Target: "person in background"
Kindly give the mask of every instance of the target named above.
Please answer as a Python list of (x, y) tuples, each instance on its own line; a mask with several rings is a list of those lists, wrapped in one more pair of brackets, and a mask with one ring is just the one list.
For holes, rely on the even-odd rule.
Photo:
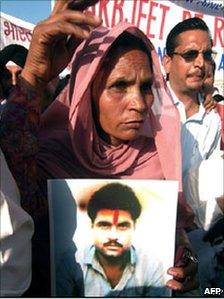
[(28, 51), (26, 48), (20, 45), (16, 44), (12, 44), (7, 46), (0, 51), (0, 117), (5, 104), (12, 86), (16, 85), (18, 76), (20, 74), (25, 63)]
[[(220, 219), (224, 217), (224, 195), (223, 188), (224, 174), (223, 151), (223, 144), (221, 139), (221, 143), (218, 143), (217, 147), (213, 152), (208, 159), (202, 161), (200, 165), (191, 167), (188, 174), (188, 178), (184, 181), (183, 188), (188, 202), (195, 214), (195, 223), (197, 226), (195, 230), (188, 233), (193, 247), (198, 257), (198, 262), (200, 286), (201, 295), (205, 296), (206, 289), (210, 287), (223, 287), (222, 281), (223, 277), (223, 265), (218, 263), (219, 259), (217, 259), (215, 249), (211, 242), (205, 242), (204, 238), (211, 229), (211, 233), (217, 234), (216, 228), (220, 226), (215, 223), (219, 223)], [(216, 107), (219, 108), (219, 102)], [(222, 130), (222, 137), (223, 135), (223, 128)]]
[(174, 26), (168, 35), (166, 41), (166, 49), (167, 53), (163, 59), (163, 63), (167, 76), (168, 82), (173, 98), (174, 103), (178, 110), (180, 115), (181, 124), (182, 162), (183, 167), (182, 171), (183, 179), (187, 177), (189, 169), (193, 166), (199, 165), (201, 161), (208, 158), (216, 147), (219, 142), (220, 138), (221, 123), (219, 115), (213, 110), (207, 114), (203, 106), (204, 98), (201, 97), (201, 92), (208, 73), (214, 60), (214, 53), (212, 47), (213, 45), (209, 28), (203, 20), (195, 17), (183, 21)]
[(33, 220), (21, 207), (19, 190), (6, 162), (4, 154), (0, 149), (0, 193), (0, 297), (18, 297), (24, 294), (29, 287), (31, 280), (32, 271), (31, 254), (31, 239), (34, 231)]
[(210, 67), (208, 68), (207, 72), (203, 85), (202, 90), (202, 94), (203, 92), (204, 96), (208, 102), (212, 103), (213, 100), (217, 103), (224, 101), (224, 97), (220, 94), (219, 93), (218, 88), (214, 86), (215, 77), (215, 73), (216, 67), (215, 61), (211, 61)]
[[(222, 191), (223, 164), (221, 156), (217, 159), (213, 159), (220, 146), (221, 123), (219, 115), (214, 110), (207, 114), (203, 106), (204, 99), (210, 97), (210, 101), (213, 101), (215, 63), (212, 48), (212, 42), (209, 30), (203, 20), (197, 18), (193, 18), (184, 21), (176, 25), (171, 31), (167, 38), (167, 55), (164, 59), (164, 65), (168, 75), (170, 88), (174, 98), (174, 102), (180, 112), (180, 117), (182, 124), (182, 150), (183, 172), (183, 185), (184, 193), (188, 203), (196, 214), (194, 230), (189, 234), (192, 245), (198, 255), (199, 265), (199, 275), (201, 294), (203, 296), (205, 287), (204, 280), (205, 266), (208, 262), (211, 249), (202, 242), (202, 239), (204, 234), (203, 230), (213, 224), (223, 213), (215, 199), (218, 193)], [(213, 168), (214, 172), (212, 178), (210, 175)], [(214, 184), (210, 179), (214, 178)], [(213, 195), (211, 189), (214, 190)]]
[(16, 85), (18, 76), (21, 72), (25, 64), (26, 59), (28, 51), (24, 46), (16, 44), (12, 44), (7, 46), (0, 51), (0, 83), (2, 91), (1, 100), (7, 99), (12, 86)]
[(221, 121), (221, 141), (220, 149), (224, 151), (224, 118), (223, 120), (224, 114), (224, 98), (222, 95), (218, 93), (218, 88), (214, 87), (215, 75), (216, 65), (214, 61), (212, 61), (209, 68), (205, 79), (203, 85), (202, 91), (205, 97), (207, 102), (212, 102), (213, 99), (216, 103), (216, 110), (218, 113), (220, 117)]
[[(23, 207), (33, 215), (36, 225), (36, 235), (33, 241), (35, 267), (33, 296), (49, 296), (49, 242), (47, 196), (47, 179), (70, 178), (96, 178), (171, 179), (179, 181), (179, 192), (177, 230), (184, 234), (184, 229), (192, 223), (192, 214), (182, 196), (181, 163), (179, 120), (163, 77), (156, 52), (152, 44), (138, 28), (130, 24), (122, 23), (111, 29), (103, 27), (91, 30), (101, 24), (101, 19), (81, 12), (86, 8), (98, 1), (68, 0), (57, 2), (50, 17), (38, 25), (34, 30), (26, 64), (20, 76), (20, 81), (11, 92), (9, 100), (2, 116), (4, 120), (0, 133), (1, 141), (9, 163), (20, 189)], [(59, 74), (72, 59), (72, 69), (70, 82), (40, 119), (40, 106), (42, 93), (46, 84)], [(169, 271), (173, 278), (166, 283), (170, 289), (184, 291), (195, 287), (196, 266), (190, 257), (184, 267), (172, 267)], [(155, 115), (151, 108), (153, 103), (159, 106)], [(17, 151), (13, 144), (17, 139)]]
[[(5, 47), (0, 53), (0, 100), (1, 104), (0, 109), (2, 110), (10, 92), (11, 88), (17, 84), (18, 77), (20, 74), (25, 64), (28, 51), (24, 46), (16, 44), (12, 44)], [(45, 88), (41, 104), (41, 111), (43, 112), (55, 98), (56, 87), (59, 82), (59, 76), (50, 81)], [(61, 91), (60, 89), (57, 94)]]
[[(32, 272), (31, 255), (31, 240), (34, 230), (33, 221), (29, 215), (22, 209), (20, 202), (20, 196), (18, 188), (12, 174), (9, 169), (4, 154), (0, 148), (1, 167), (0, 176), (0, 198), (1, 202), (0, 209), (0, 263), (0, 295), (4, 297), (17, 297), (23, 295), (30, 285)], [(3, 110), (12, 87), (16, 85), (18, 76), (21, 72), (24, 65), (28, 51), (25, 47), (16, 44), (12, 44), (0, 50), (0, 115)]]
[[(213, 249), (213, 253), (210, 260), (210, 263), (207, 263), (203, 270), (204, 270), (205, 275), (204, 276), (204, 295), (207, 297), (211, 297), (210, 296), (207, 291), (207, 296), (206, 295), (206, 289), (214, 287), (220, 289), (220, 297), (224, 297), (223, 291), (224, 289), (224, 216), (221, 217), (206, 233), (204, 236), (203, 241), (206, 242), (210, 243)], [(224, 199), (224, 197), (221, 198)]]
[[(198, 165), (194, 165), (189, 169), (189, 173), (183, 182), (184, 190), (185, 194), (189, 204), (194, 211), (196, 216), (195, 223), (200, 227), (206, 230), (213, 224), (222, 213), (219, 206), (215, 199), (221, 196), (223, 196), (222, 192), (223, 188), (223, 175), (224, 171), (223, 166), (223, 147), (222, 149), (223, 128), (221, 126), (221, 140), (218, 142), (216, 147), (208, 158), (209, 159), (204, 160)], [(213, 59), (208, 66), (204, 81), (202, 88), (202, 92), (204, 96), (212, 98), (215, 90), (214, 83), (215, 70), (216, 66)], [(220, 113), (221, 122), (223, 126), (222, 113)], [(216, 107), (219, 113), (219, 108), (220, 104), (217, 104)]]

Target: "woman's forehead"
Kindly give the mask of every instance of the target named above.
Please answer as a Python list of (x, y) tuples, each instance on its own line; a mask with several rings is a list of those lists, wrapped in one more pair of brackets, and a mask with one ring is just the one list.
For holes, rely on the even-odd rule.
[(119, 58), (129, 52), (137, 51), (140, 52), (145, 53), (145, 54), (150, 61), (151, 57), (150, 51), (149, 51), (145, 48), (143, 49), (142, 47), (135, 44), (136, 45), (131, 45), (127, 46), (123, 45), (124, 46), (120, 45), (116, 47), (112, 46), (113, 47), (109, 50), (104, 59), (104, 61), (116, 62)]
[(123, 48), (119, 47), (111, 56), (108, 55), (102, 65), (101, 70), (108, 74), (116, 70), (120, 69), (120, 67), (128, 67), (133, 70), (136, 66), (143, 69), (149, 70), (151, 69), (150, 56), (142, 50), (135, 47), (131, 48)]

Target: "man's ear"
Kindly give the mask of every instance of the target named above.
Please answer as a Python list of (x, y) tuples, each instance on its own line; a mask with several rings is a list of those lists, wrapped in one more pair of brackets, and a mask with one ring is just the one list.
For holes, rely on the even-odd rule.
[(162, 60), (162, 63), (165, 71), (167, 75), (170, 73), (171, 63), (172, 58), (166, 54), (165, 54)]

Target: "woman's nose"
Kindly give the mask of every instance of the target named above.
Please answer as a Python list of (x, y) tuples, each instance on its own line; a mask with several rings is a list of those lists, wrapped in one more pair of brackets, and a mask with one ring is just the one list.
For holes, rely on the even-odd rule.
[(132, 95), (131, 98), (131, 108), (136, 110), (137, 111), (141, 113), (145, 113), (146, 112), (148, 108), (145, 99), (144, 95), (142, 94), (140, 88), (136, 88), (136, 90), (134, 90)]

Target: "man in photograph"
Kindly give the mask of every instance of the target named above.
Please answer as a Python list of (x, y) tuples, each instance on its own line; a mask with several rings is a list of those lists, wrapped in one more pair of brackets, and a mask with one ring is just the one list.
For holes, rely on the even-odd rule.
[[(137, 220), (140, 216), (142, 208), (137, 197), (131, 188), (125, 185), (118, 183), (109, 183), (101, 188), (92, 195), (87, 206), (87, 213), (91, 220), (92, 226), (93, 245), (86, 250), (83, 265), (85, 296), (92, 296), (97, 297), (112, 296), (121, 297), (125, 296), (138, 297), (155, 297), (166, 296), (169, 294), (164, 282), (164, 272), (162, 266), (149, 252), (145, 253), (139, 251), (132, 245)], [(148, 236), (142, 236), (144, 242), (150, 242), (145, 238)]]

